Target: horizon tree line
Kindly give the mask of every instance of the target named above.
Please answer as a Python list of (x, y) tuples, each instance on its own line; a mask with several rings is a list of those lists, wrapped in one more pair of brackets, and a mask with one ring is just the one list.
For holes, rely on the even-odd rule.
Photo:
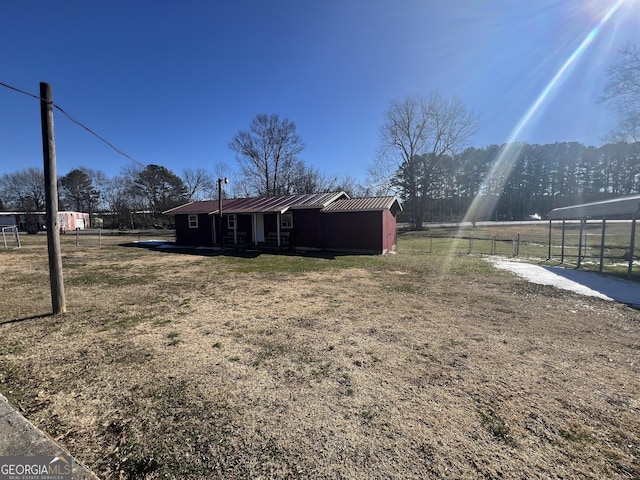
[[(215, 175), (202, 168), (184, 169), (181, 176), (161, 165), (150, 164), (145, 166), (132, 165), (123, 169), (121, 175), (110, 178), (100, 171), (83, 167), (77, 168), (58, 178), (59, 209), (92, 213), (108, 213), (110, 227), (122, 229), (165, 225), (170, 222), (162, 212), (187, 202), (206, 199), (217, 199), (218, 194), (216, 178), (228, 177), (230, 169), (226, 164), (215, 165)], [(232, 183), (231, 193), (235, 196), (265, 196), (303, 194), (343, 190), (352, 195), (366, 194), (365, 189), (350, 177), (329, 176), (308, 165), (297, 156), (305, 148), (295, 131), (295, 124), (286, 118), (282, 120), (276, 115), (257, 115), (251, 123), (249, 131), (239, 131), (230, 144), (230, 148), (238, 154), (237, 160), (240, 167), (238, 179)], [(0, 177), (0, 210), (10, 209), (25, 212), (41, 212), (45, 210), (44, 177), (43, 169), (29, 168), (21, 171), (5, 174)], [(135, 212), (145, 212), (141, 216)]]
[[(380, 130), (381, 143), (378, 156), (369, 170), (369, 185), (362, 186), (349, 177), (328, 176), (307, 164), (299, 157), (305, 147), (292, 121), (274, 114), (258, 114), (250, 123), (248, 130), (239, 131), (228, 144), (235, 153), (240, 172), (232, 193), (237, 196), (272, 196), (345, 190), (353, 196), (388, 193), (395, 193), (405, 204), (405, 216), (416, 229), (421, 229), (424, 221), (459, 220), (466, 216), (474, 199), (481, 198), (486, 208), (473, 213), (475, 219), (517, 219), (532, 213), (545, 213), (556, 207), (639, 193), (640, 184), (640, 44), (631, 43), (621, 50), (607, 73), (608, 81), (602, 98), (618, 116), (618, 127), (607, 135), (608, 143), (599, 147), (585, 146), (576, 142), (535, 145), (524, 143), (469, 147), (469, 140), (479, 127), (479, 117), (456, 98), (446, 98), (437, 93), (424, 97), (411, 96), (391, 101)], [(134, 227), (132, 211), (148, 210), (155, 224), (163, 222), (162, 211), (189, 201), (217, 197), (215, 176), (203, 169), (184, 170), (180, 176), (163, 166), (152, 164), (125, 168), (120, 176), (109, 178), (102, 172), (80, 167), (59, 178), (60, 207), (90, 212), (110, 212), (118, 228)], [(44, 211), (44, 176), (41, 169), (29, 168), (0, 176), (0, 209), (15, 209), (27, 212)], [(495, 171), (497, 159), (509, 156), (506, 171)], [(226, 164), (217, 164), (214, 172), (223, 178), (230, 169)]]
[[(559, 142), (545, 145), (521, 143), (516, 145), (517, 156), (510, 171), (493, 173), (493, 178), (487, 183), (486, 177), (498, 157), (507, 146), (468, 147), (458, 154), (443, 156), (439, 167), (432, 170), (430, 185), (420, 192), (428, 199), (420, 208), (423, 222), (462, 221), (476, 195), (495, 206), (493, 210), (484, 212), (473, 220), (520, 220), (534, 213), (544, 215), (554, 208), (640, 193), (640, 142), (608, 144), (598, 147), (583, 145), (577, 142)], [(85, 168), (75, 169), (59, 178), (60, 209), (96, 213), (109, 213), (113, 219), (113, 228), (137, 228), (133, 213), (141, 211), (148, 212), (147, 226), (167, 223), (161, 212), (186, 202), (213, 196), (216, 191), (213, 176), (201, 169), (185, 171), (181, 177), (161, 165), (148, 165), (143, 168), (130, 168), (120, 176), (109, 178), (101, 172)], [(44, 176), (41, 169), (29, 168), (0, 177), (0, 207), (4, 210), (35, 212), (44, 210)], [(320, 182), (313, 176), (306, 185), (299, 179), (302, 189), (289, 190), (282, 194), (313, 193), (342, 189), (338, 182)], [(410, 202), (405, 202), (402, 220), (412, 219), (416, 213)], [(422, 165), (424, 158), (417, 158), (416, 163)], [(405, 185), (397, 180), (400, 190)]]

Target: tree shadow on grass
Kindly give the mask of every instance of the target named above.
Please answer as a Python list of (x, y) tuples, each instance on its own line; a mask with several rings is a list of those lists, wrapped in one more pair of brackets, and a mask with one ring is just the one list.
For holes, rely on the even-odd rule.
[(265, 247), (261, 248), (248, 247), (244, 248), (231, 248), (207, 247), (179, 246), (172, 243), (153, 241), (148, 242), (134, 242), (119, 244), (121, 247), (140, 248), (173, 254), (181, 254), (211, 257), (231, 257), (247, 259), (251, 259), (256, 258), (264, 254), (310, 258), (317, 258), (330, 260), (334, 260), (339, 256), (346, 256), (354, 254), (322, 251), (296, 251)]

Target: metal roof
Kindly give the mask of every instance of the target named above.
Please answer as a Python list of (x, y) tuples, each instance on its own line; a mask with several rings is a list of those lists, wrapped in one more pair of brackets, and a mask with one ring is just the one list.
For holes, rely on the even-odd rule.
[(402, 208), (397, 198), (393, 196), (386, 196), (382, 197), (349, 198), (339, 200), (328, 205), (322, 209), (322, 212), (347, 212), (370, 211), (375, 211), (392, 210), (401, 211)]
[(340, 199), (348, 199), (349, 197), (345, 192), (341, 191), (342, 192), (332, 192), (317, 194), (306, 195), (295, 204), (292, 208), (298, 209), (309, 208), (323, 208)]
[[(231, 214), (264, 213), (284, 213), (290, 209), (315, 208), (322, 208), (334, 201), (341, 198), (348, 198), (347, 194), (343, 192), (329, 192), (331, 193), (300, 195), (295, 195), (272, 197), (265, 197), (227, 200), (223, 204), (223, 212)], [(211, 213), (218, 213), (217, 209)]]
[(635, 196), (624, 197), (602, 201), (583, 204), (553, 209), (549, 214), (549, 219), (554, 220), (559, 220), (580, 219), (589, 217), (593, 218), (614, 217), (620, 217), (625, 216), (630, 218), (635, 214), (640, 212), (640, 195), (633, 195)]
[[(273, 213), (285, 213), (288, 209), (323, 208), (335, 201), (349, 198), (345, 192), (328, 192), (330, 193), (299, 195), (294, 195), (271, 197), (245, 198), (237, 199), (224, 199), (222, 207), (223, 213), (230, 214)], [(168, 210), (163, 213), (172, 214), (195, 214), (199, 213), (218, 214), (218, 200), (208, 200), (206, 201), (192, 202), (188, 204)]]
[(218, 208), (218, 200), (206, 200), (204, 201), (197, 201), (188, 203), (184, 205), (179, 206), (163, 212), (165, 214), (193, 214), (210, 213), (214, 209)]

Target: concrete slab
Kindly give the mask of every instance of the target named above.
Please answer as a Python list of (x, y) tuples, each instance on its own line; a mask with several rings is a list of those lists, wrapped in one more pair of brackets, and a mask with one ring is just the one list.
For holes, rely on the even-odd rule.
[[(37, 428), (17, 411), (4, 396), (0, 394), (0, 456), (46, 456), (67, 455), (71, 456), (69, 452), (56, 443), (52, 438)], [(79, 463), (74, 458), (72, 470), (72, 480), (99, 480), (97, 476), (85, 466)]]

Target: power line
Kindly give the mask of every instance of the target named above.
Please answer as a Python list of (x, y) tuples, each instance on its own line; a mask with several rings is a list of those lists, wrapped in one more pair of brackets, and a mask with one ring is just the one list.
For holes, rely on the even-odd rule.
[(40, 100), (40, 97), (38, 96), (19, 89), (10, 85), (0, 82), (0, 86), (3, 86), (7, 88), (26, 95), (34, 98)]
[(127, 154), (116, 147), (108, 141), (102, 137), (74, 118), (57, 105), (53, 103), (53, 107), (55, 108), (68, 118), (71, 121), (87, 131), (99, 139), (118, 153), (132, 161), (139, 166), (144, 167), (145, 165), (139, 162)]
[[(59, 106), (52, 102), (52, 106), (64, 115), (71, 121), (90, 133), (107, 145), (119, 154), (127, 158), (139, 166), (144, 167), (146, 166), (121, 150), (76, 119), (65, 111)], [(45, 100), (38, 96), (22, 90), (2, 82), (0, 82), (0, 86), (1, 86), (42, 101)]]

